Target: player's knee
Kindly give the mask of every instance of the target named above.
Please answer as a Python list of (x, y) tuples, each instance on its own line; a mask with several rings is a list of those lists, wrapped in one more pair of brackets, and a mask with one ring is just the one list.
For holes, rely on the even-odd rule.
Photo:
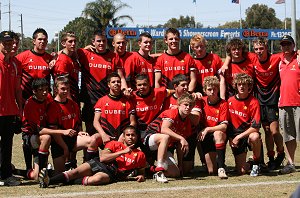
[(217, 143), (220, 143), (223, 142), (221, 143), (225, 142), (226, 138), (226, 134), (224, 132), (220, 131), (215, 131), (213, 135), (214, 135), (214, 138)]
[(43, 135), (40, 135), (40, 141), (41, 143), (45, 143), (46, 144), (51, 142), (51, 136), (47, 134)]
[(159, 134), (159, 142), (162, 143), (168, 143), (170, 139), (170, 136), (166, 134)]
[(253, 144), (259, 144), (261, 142), (259, 133), (255, 132), (253, 134), (252, 132), (249, 136), (249, 142)]

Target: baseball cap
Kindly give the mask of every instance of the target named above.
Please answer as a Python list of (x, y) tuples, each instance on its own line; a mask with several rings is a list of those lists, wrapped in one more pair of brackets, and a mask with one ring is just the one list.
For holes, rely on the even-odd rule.
[(7, 31), (2, 31), (0, 34), (0, 41), (12, 41), (13, 40), (13, 36), (11, 32)]
[(289, 35), (285, 35), (281, 38), (280, 43), (280, 44), (284, 42), (287, 42), (294, 43), (294, 39)]

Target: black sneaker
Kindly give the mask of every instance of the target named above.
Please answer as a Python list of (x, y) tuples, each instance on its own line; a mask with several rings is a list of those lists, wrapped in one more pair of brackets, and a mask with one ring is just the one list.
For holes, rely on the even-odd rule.
[(274, 161), (275, 163), (275, 169), (279, 169), (282, 164), (284, 159), (285, 159), (285, 153), (284, 152), (279, 154), (278, 154)]

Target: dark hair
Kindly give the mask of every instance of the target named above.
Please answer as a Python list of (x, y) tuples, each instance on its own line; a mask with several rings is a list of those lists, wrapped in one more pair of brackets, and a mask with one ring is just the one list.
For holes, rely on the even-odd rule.
[(237, 73), (233, 79), (232, 84), (232, 85), (235, 90), (239, 90), (237, 88), (237, 84), (240, 83), (244, 83), (248, 84), (249, 89), (249, 93), (253, 88), (253, 78), (249, 75), (245, 73)]
[(41, 33), (47, 37), (48, 39), (48, 35), (45, 29), (41, 28), (37, 28), (33, 33), (33, 34), (32, 38), (35, 39), (37, 38), (37, 34)]
[(48, 86), (49, 86), (49, 85), (48, 81), (44, 78), (37, 78), (33, 80), (32, 85), (32, 89), (35, 90), (36, 90), (41, 87)]
[(98, 30), (94, 31), (93, 35), (94, 37), (97, 36), (104, 36), (106, 39), (106, 35), (105, 31), (101, 30)]
[(189, 81), (188, 77), (186, 75), (182, 74), (178, 74), (174, 76), (172, 80), (172, 84), (173, 86), (176, 85), (178, 86), (180, 83), (180, 82), (185, 81)]
[(173, 34), (178, 36), (179, 39), (180, 37), (180, 33), (177, 29), (173, 28), (168, 28), (165, 33), (164, 38), (167, 39), (167, 35), (170, 33), (174, 33)]
[(111, 79), (111, 78), (115, 77), (119, 77), (117, 78), (121, 79), (117, 72), (113, 72), (108, 75), (107, 76), (107, 82), (109, 83)]
[(135, 80), (144, 80), (145, 79), (149, 82), (150, 82), (149, 77), (147, 74), (143, 73), (140, 73), (135, 76)]
[(136, 135), (137, 134), (136, 127), (132, 126), (133, 125), (130, 125), (126, 126), (123, 130), (123, 132), (124, 134), (126, 130), (130, 130), (130, 129), (135, 131)]
[(18, 43), (20, 40), (20, 36), (16, 33), (12, 31), (11, 30), (11, 34), (14, 40), (15, 39)]
[(150, 33), (148, 32), (144, 32), (140, 34), (138, 40), (140, 43), (142, 41), (142, 37), (146, 37), (152, 39), (152, 37)]
[(242, 48), (243, 55), (246, 51), (245, 44), (243, 43), (241, 39), (237, 38), (234, 38), (232, 39), (228, 42), (226, 46), (226, 50), (227, 54), (231, 55), (231, 49), (234, 48)]

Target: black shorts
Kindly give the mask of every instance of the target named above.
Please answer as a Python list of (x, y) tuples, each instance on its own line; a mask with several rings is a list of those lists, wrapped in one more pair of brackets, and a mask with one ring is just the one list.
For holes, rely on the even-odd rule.
[(205, 137), (203, 141), (202, 140), (200, 144), (201, 144), (202, 151), (204, 155), (211, 152), (216, 152), (216, 150), (214, 138), (213, 133), (208, 133)]
[(94, 159), (92, 159), (86, 162), (91, 166), (92, 172), (93, 175), (99, 172), (102, 172), (108, 175), (110, 179), (110, 182), (113, 182), (117, 181), (117, 166), (113, 164), (109, 165), (102, 163), (98, 160)]
[(94, 106), (90, 103), (84, 103), (82, 110), (82, 114), (81, 117), (82, 121), (87, 122), (93, 122), (94, 118)]
[(247, 153), (249, 149), (250, 151), (251, 149), (251, 147), (248, 142), (248, 137), (247, 137), (240, 139), (238, 145), (238, 147), (231, 147), (232, 151), (234, 156), (236, 156), (243, 153)]
[(264, 123), (271, 123), (275, 121), (278, 121), (279, 117), (279, 109), (277, 105), (262, 105), (260, 106), (261, 116), (261, 122)]
[[(64, 151), (63, 148), (60, 147), (55, 141), (56, 140), (52, 140), (51, 143), (51, 150), (52, 158), (54, 159), (60, 157), (64, 155)], [(75, 137), (63, 136), (63, 139), (68, 148), (68, 151), (71, 152), (73, 151), (74, 147), (76, 144), (77, 140), (77, 136)]]

